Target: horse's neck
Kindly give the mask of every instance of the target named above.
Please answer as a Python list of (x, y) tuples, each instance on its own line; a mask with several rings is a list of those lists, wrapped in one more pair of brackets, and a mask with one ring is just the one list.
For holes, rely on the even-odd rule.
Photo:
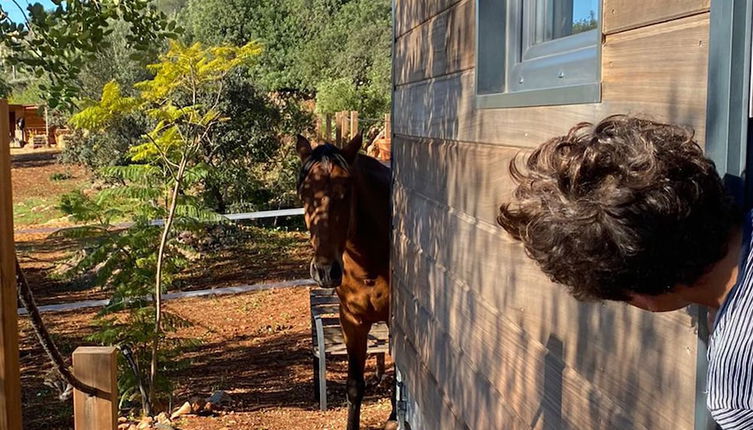
[(355, 195), (353, 201), (354, 207), (351, 213), (350, 228), (346, 250), (360, 264), (367, 270), (377, 270), (388, 266), (389, 253), (390, 201), (390, 192), (389, 171), (377, 165), (378, 161), (359, 156), (359, 160), (354, 164), (355, 182)]

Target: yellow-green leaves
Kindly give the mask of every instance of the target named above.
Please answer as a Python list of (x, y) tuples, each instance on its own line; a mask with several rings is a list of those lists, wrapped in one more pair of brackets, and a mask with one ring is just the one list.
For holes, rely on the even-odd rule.
[(187, 89), (192, 90), (197, 86), (204, 85), (219, 81), (232, 69), (244, 64), (254, 57), (261, 53), (261, 45), (257, 42), (251, 42), (241, 47), (230, 46), (204, 47), (199, 43), (188, 46), (176, 41), (171, 41), (169, 50), (159, 58), (161, 62), (147, 66), (156, 76), (151, 80), (138, 83), (136, 87), (142, 91), (142, 97), (150, 101), (157, 102), (167, 99), (175, 92), (183, 92)]
[(72, 117), (70, 121), (72, 126), (92, 131), (101, 131), (110, 125), (112, 121), (138, 108), (144, 109), (148, 117), (154, 121), (153, 129), (145, 135), (142, 143), (131, 148), (129, 152), (133, 161), (161, 164), (167, 168), (171, 163), (175, 165), (188, 154), (192, 154), (202, 144), (213, 124), (226, 121), (215, 105), (222, 91), (222, 79), (233, 69), (244, 64), (261, 52), (261, 45), (254, 41), (240, 47), (229, 46), (205, 47), (198, 43), (189, 46), (173, 40), (167, 52), (160, 56), (160, 62), (147, 67), (154, 72), (154, 78), (134, 85), (139, 92), (138, 97), (124, 97), (117, 82), (110, 82), (104, 88), (100, 102), (91, 102), (89, 106)]
[(140, 102), (137, 98), (123, 96), (121, 90), (120, 86), (116, 81), (112, 81), (104, 85), (101, 100), (98, 102), (89, 101), (89, 106), (71, 117), (69, 120), (69, 124), (76, 128), (93, 131), (98, 131), (107, 127), (114, 118), (127, 114), (139, 106)]

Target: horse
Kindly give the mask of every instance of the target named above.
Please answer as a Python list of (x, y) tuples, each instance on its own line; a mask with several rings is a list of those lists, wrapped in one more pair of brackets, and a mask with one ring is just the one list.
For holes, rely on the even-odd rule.
[[(305, 137), (298, 135), (296, 148), (302, 163), (297, 185), (298, 194), (304, 205), (305, 221), (310, 234), (314, 255), (310, 265), (311, 276), (321, 288), (334, 288), (340, 300), (339, 314), (348, 356), (348, 371), (347, 388), (348, 410), (347, 430), (359, 430), (360, 410), (365, 388), (364, 371), (367, 354), (367, 337), (373, 323), (389, 320), (390, 288), (390, 169), (377, 160), (359, 153), (363, 140), (359, 133), (341, 149), (326, 143), (313, 147)], [(384, 429), (396, 429), (395, 395), (393, 386), (392, 411)]]

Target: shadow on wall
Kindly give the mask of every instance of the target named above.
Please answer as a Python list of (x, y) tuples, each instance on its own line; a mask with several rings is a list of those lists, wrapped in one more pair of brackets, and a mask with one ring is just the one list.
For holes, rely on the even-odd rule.
[[(397, 339), (407, 344), (396, 348), (398, 365), (407, 366), (408, 387), (421, 404), (425, 420), (452, 429), (452, 424), (439, 421), (449, 416), (457, 420), (456, 425), (471, 428), (691, 429), (694, 417), (696, 339), (692, 311), (655, 315), (628, 308), (625, 304), (578, 303), (564, 289), (549, 282), (525, 255), (521, 246), (495, 225), (498, 204), (510, 197), (513, 188), (507, 168), (511, 159), (519, 150), (502, 146), (457, 141), (462, 128), (462, 135), (473, 135), (466, 127), (503, 127), (505, 111), (499, 110), (499, 116), (481, 115), (473, 108), (473, 88), (463, 84), (460, 73), (448, 73), (446, 23), (439, 18), (427, 24), (429, 31), (417, 34), (415, 28), (409, 34), (418, 49), (402, 50), (398, 42), (396, 63), (406, 70), (396, 70), (395, 109), (393, 123), (393, 286), (395, 328), (408, 339)], [(655, 117), (685, 124), (698, 122), (691, 109), (685, 110), (678, 94), (681, 88), (670, 81), (666, 110), (654, 112)], [(397, 16), (427, 16), (433, 9), (426, 1), (398, 2)], [(593, 121), (610, 113), (618, 113), (631, 104), (606, 102), (592, 110), (599, 118), (581, 118)], [(666, 109), (645, 104), (635, 109)], [(431, 377), (418, 376), (422, 367)], [(541, 122), (550, 120), (542, 109)]]

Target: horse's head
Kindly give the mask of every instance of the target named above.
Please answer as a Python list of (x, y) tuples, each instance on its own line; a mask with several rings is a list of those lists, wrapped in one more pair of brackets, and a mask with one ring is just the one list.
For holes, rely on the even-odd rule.
[(322, 287), (333, 288), (341, 284), (343, 273), (343, 263), (342, 258), (346, 243), (354, 199), (352, 167), (362, 143), (360, 133), (341, 150), (330, 144), (323, 144), (313, 148), (307, 139), (299, 135), (296, 149), (302, 161), (302, 165), (297, 186), (298, 193), (304, 204), (305, 221), (310, 233), (314, 252), (314, 256), (310, 268), (312, 278)]

